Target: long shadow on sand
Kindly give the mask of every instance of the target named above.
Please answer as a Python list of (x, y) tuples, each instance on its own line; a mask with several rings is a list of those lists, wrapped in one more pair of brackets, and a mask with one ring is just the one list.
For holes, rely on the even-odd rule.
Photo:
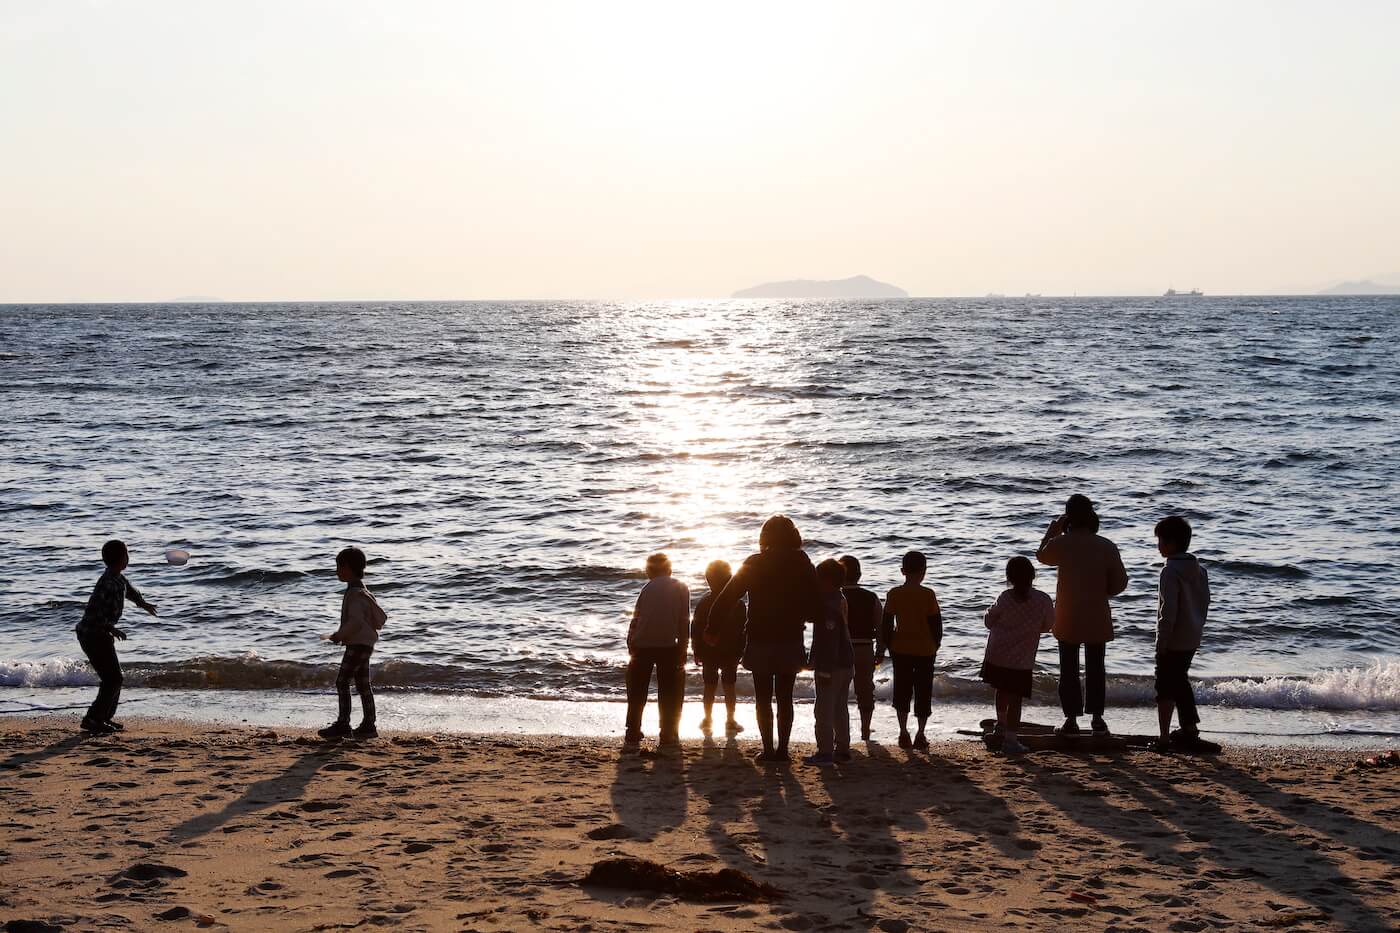
[(661, 833), (678, 827), (685, 821), (687, 812), (686, 762), (681, 752), (654, 753), (645, 752), (641, 754), (624, 753), (618, 758), (615, 776), (610, 789), (611, 802), (619, 823), (626, 827), (638, 840), (649, 841)]
[[(1358, 820), (1338, 807), (1327, 806), (1314, 799), (1279, 788), (1225, 761), (1214, 759), (1201, 759), (1194, 767), (1200, 776), (1237, 791), (1259, 805), (1267, 807), (1285, 819), (1307, 826), (1349, 847), (1372, 849), (1377, 857), (1392, 866), (1400, 867), (1400, 833), (1382, 824)], [(1342, 776), (1316, 776), (1315, 781), (1342, 783), (1347, 779)]]
[(1220, 791), (1203, 787), (1201, 794), (1184, 790), (1181, 785), (1144, 771), (1119, 770), (1104, 775), (1109, 781), (1147, 807), (1153, 808), (1203, 848), (1205, 856), (1215, 862), (1249, 874), (1256, 881), (1284, 895), (1302, 899), (1328, 914), (1346, 930), (1392, 929), (1393, 915), (1389, 921), (1350, 889), (1354, 882), (1332, 862), (1287, 833), (1238, 818), (1219, 804)]
[[(1090, 834), (1066, 839), (1088, 853), (1099, 847), (1103, 836), (1114, 838), (1152, 862), (1181, 875), (1203, 875), (1207, 885), (1223, 877), (1216, 868), (1202, 869), (1201, 862), (1214, 863), (1237, 877), (1247, 877), (1286, 896), (1299, 898), (1336, 917), (1345, 929), (1388, 929), (1390, 923), (1346, 888), (1352, 883), (1336, 866), (1284, 833), (1239, 818), (1219, 803), (1220, 789), (1204, 788), (1198, 793), (1185, 790), (1180, 779), (1168, 780), (1125, 765), (1121, 760), (1094, 760), (1071, 772), (1048, 761), (1022, 760), (1016, 763), (1035, 779), (1028, 786)], [(1108, 801), (1105, 785), (1124, 794), (1137, 805), (1129, 806)], [(1106, 874), (1125, 875), (1127, 866), (1111, 864), (1109, 852), (1103, 853)]]
[(1004, 799), (985, 790), (968, 776), (965, 769), (951, 760), (932, 754), (925, 757), (902, 751), (896, 753), (877, 743), (869, 743), (868, 754), (873, 761), (908, 769), (909, 778), (893, 801), (897, 812), (923, 813), (929, 822), (936, 818), (968, 835), (985, 836), (1005, 856), (1024, 860), (1031, 855), (1025, 842), (1019, 835), (1019, 820)]
[[(294, 760), (288, 768), (278, 775), (247, 785), (241, 796), (215, 812), (205, 813), (191, 818), (171, 829), (167, 835), (172, 842), (180, 843), (197, 838), (223, 826), (232, 820), (267, 808), (300, 800), (304, 796), (307, 786), (320, 770), (340, 756), (339, 747), (331, 745), (306, 752)], [(346, 805), (340, 801), (313, 801), (303, 803), (303, 808), (312, 811), (339, 809)]]
[[(60, 756), (81, 746), (88, 741), (87, 737), (80, 735), (71, 735), (42, 749), (31, 752), (15, 753), (0, 763), (0, 770), (9, 770), (40, 763), (54, 757)], [(101, 744), (94, 744), (94, 750), (102, 748)]]

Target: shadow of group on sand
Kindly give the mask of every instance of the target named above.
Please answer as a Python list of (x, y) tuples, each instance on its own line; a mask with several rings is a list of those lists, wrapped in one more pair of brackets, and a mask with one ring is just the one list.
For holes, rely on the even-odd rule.
[[(1134, 767), (1121, 758), (1077, 759), (1070, 771), (1062, 758), (960, 762), (934, 753), (925, 757), (869, 743), (852, 764), (814, 771), (756, 765), (732, 739), (725, 745), (707, 741), (698, 753), (619, 758), (611, 790), (614, 812), (633, 838), (646, 842), (686, 824), (691, 793), (703, 805), (703, 829), (713, 851), (683, 855), (680, 862), (721, 862), (819, 905), (830, 921), (867, 922), (877, 893), (916, 895), (919, 908), (937, 908), (942, 895), (992, 894), (997, 879), (1020, 874), (1031, 857), (1047, 879), (1057, 871), (1056, 851), (1098, 849), (1111, 854), (1115, 842), (1160, 867), (1161, 876), (1181, 884), (1176, 907), (1189, 910), (1215, 882), (1247, 878), (1286, 897), (1302, 900), (1347, 929), (1386, 929), (1391, 923), (1356, 891), (1356, 883), (1293, 826), (1260, 816), (1264, 807), (1352, 848), (1371, 839), (1369, 850), (1394, 865), (1400, 862), (1400, 834), (1281, 790), (1224, 761), (1191, 760), (1192, 778), (1165, 777), (1152, 768)], [(1015, 797), (1028, 822), (1025, 826), (1002, 796), (990, 792), (969, 775), (969, 767), (999, 768), (999, 789)], [(1133, 873), (1105, 853), (1101, 871), (1106, 878)], [(922, 861), (912, 862), (899, 837), (918, 836)], [(814, 779), (830, 802), (808, 797)], [(1068, 823), (1054, 820), (1038, 800), (1065, 815)], [(1232, 809), (1222, 801), (1232, 793), (1245, 799)], [(619, 902), (626, 896), (593, 891), (593, 896)], [(983, 846), (993, 846), (1003, 859), (988, 860)], [(877, 787), (870, 778), (877, 767), (881, 776)], [(890, 768), (904, 772), (891, 781)]]
[[(1017, 818), (1005, 802), (974, 783), (952, 760), (892, 751), (873, 741), (851, 764), (804, 773), (817, 779), (830, 802), (811, 799), (793, 766), (767, 767), (753, 761), (732, 738), (725, 745), (706, 740), (698, 757), (679, 754), (645, 757), (623, 755), (610, 791), (615, 814), (632, 838), (647, 842), (686, 823), (691, 792), (704, 803), (704, 831), (714, 851), (683, 856), (682, 861), (717, 861), (784, 889), (797, 880), (823, 902), (828, 917), (863, 923), (878, 891), (915, 892), (921, 886), (915, 872), (945, 868), (941, 863), (910, 864), (896, 835), (934, 831), (936, 820), (971, 833), (987, 834), (1001, 853), (1018, 860), (1029, 857), (1034, 846), (1019, 836)], [(869, 784), (873, 767), (886, 776), (877, 790)], [(905, 770), (905, 776), (889, 781), (889, 768)], [(976, 844), (949, 842), (953, 849)]]
[(1113, 803), (1086, 787), (1082, 775), (1060, 780), (1053, 764), (1044, 767), (1031, 758), (1019, 761), (1039, 795), (1076, 824), (1092, 832), (1111, 835), (1177, 877), (1199, 875), (1204, 862), (1206, 877), (1187, 882), (1181, 890), (1186, 897), (1217, 880), (1246, 877), (1283, 895), (1303, 900), (1348, 929), (1389, 929), (1389, 922), (1352, 889), (1354, 882), (1312, 844), (1289, 833), (1283, 822), (1249, 814), (1246, 819), (1221, 803), (1232, 792), (1289, 819), (1308, 824), (1337, 842), (1352, 845), (1361, 833), (1389, 838), (1394, 852), (1400, 853), (1400, 839), (1394, 831), (1325, 810), (1316, 802), (1286, 794), (1226, 762), (1213, 759), (1186, 760), (1194, 773), (1189, 779), (1168, 779), (1146, 768), (1134, 768), (1117, 759), (1091, 761), (1091, 774), (1134, 803), (1131, 808)]

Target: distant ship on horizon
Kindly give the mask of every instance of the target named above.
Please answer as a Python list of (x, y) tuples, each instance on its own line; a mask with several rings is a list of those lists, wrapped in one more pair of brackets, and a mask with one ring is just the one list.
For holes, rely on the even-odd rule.
[(1203, 296), (1203, 292), (1198, 289), (1194, 289), (1184, 292), (1180, 292), (1170, 287), (1164, 294), (1163, 297), (1199, 297)]

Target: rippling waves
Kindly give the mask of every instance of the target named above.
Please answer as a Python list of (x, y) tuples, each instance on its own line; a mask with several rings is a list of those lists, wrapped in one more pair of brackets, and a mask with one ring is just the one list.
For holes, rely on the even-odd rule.
[[(130, 576), (162, 610), (158, 620), (133, 612), (123, 653), (139, 682), (168, 686), (321, 687), (335, 658), (317, 636), (333, 627), (339, 599), (331, 560), (338, 547), (357, 542), (372, 556), (370, 583), (391, 613), (375, 676), (385, 685), (535, 696), (620, 696), (625, 626), (647, 552), (664, 548), (697, 595), (706, 562), (749, 554), (762, 518), (778, 510), (795, 517), (814, 557), (854, 552), (877, 591), (897, 583), (899, 554), (914, 546), (927, 552), (949, 630), (940, 661), (948, 691), (973, 678), (985, 635), (979, 614), (998, 592), (1005, 559), (1029, 551), (1067, 493), (1085, 490), (1101, 504), (1105, 532), (1122, 547), (1133, 585), (1116, 607), (1120, 635), (1108, 653), (1123, 702), (1132, 702), (1150, 669), (1156, 571), (1151, 525), (1174, 510), (1192, 519), (1217, 597), (1197, 672), (1219, 685), (1214, 701), (1272, 703), (1257, 689), (1222, 685), (1276, 682), (1289, 703), (1386, 705), (1384, 675), (1375, 691), (1351, 676), (1398, 654), (1400, 505), (1396, 299), (1245, 298), (980, 301), (371, 304), (0, 307), (0, 394), (11, 428), (0, 455), (0, 684), (36, 684), (77, 654), (72, 635), (107, 536), (123, 536), (134, 549)], [(162, 563), (168, 545), (194, 552), (185, 568)]]

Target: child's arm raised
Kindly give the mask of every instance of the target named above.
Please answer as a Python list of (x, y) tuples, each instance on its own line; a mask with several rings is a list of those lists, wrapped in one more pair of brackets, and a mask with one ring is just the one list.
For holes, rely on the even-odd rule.
[(1059, 559), (1056, 542), (1063, 534), (1067, 525), (1067, 518), (1062, 515), (1051, 522), (1048, 527), (1037, 550), (1037, 560), (1043, 564), (1053, 566), (1057, 564)]
[(126, 582), (124, 595), (126, 599), (153, 616), (157, 614), (156, 606), (144, 599), (138, 590), (128, 582)]

